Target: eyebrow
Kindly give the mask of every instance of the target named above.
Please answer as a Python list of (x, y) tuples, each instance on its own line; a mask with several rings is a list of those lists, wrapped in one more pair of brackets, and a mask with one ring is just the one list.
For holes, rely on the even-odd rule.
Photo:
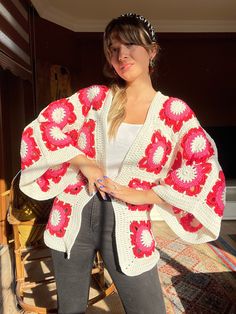
[(117, 43), (112, 43), (112, 42), (108, 45), (108, 49), (109, 48), (115, 45)]

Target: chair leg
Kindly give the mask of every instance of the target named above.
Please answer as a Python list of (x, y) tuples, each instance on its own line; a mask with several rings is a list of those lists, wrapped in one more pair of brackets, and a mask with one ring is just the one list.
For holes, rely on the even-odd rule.
[(99, 252), (98, 251), (95, 260), (95, 265), (94, 270), (96, 270), (96, 271), (93, 275), (93, 277), (100, 290), (99, 294), (88, 301), (88, 305), (91, 305), (99, 301), (116, 291), (115, 286), (113, 283), (109, 284), (106, 282), (104, 274), (104, 265), (103, 261)]

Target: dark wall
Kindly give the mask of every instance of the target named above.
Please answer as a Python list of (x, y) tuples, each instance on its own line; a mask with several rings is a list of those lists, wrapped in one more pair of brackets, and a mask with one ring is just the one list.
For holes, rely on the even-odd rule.
[(206, 126), (223, 126), (232, 125), (236, 126), (236, 108), (234, 98), (235, 91), (236, 51), (236, 34), (217, 34), (213, 33), (191, 34), (167, 34), (161, 33), (159, 42), (162, 48), (160, 59), (160, 66), (159, 83), (160, 89), (168, 94), (175, 95), (185, 100), (197, 114), (201, 122)]
[[(219, 149), (219, 158), (227, 178), (236, 178), (236, 169), (232, 152), (231, 141), (236, 135), (236, 109), (234, 96), (236, 83), (235, 77), (236, 69), (236, 33), (160, 33), (158, 36), (161, 49), (158, 67), (157, 87), (165, 94), (181, 98), (189, 104), (196, 114), (202, 124), (214, 139)], [(51, 64), (57, 64), (67, 67), (71, 75), (71, 86), (73, 92), (80, 88), (93, 84), (106, 84), (107, 80), (102, 73), (104, 62), (102, 43), (103, 33), (75, 33), (57, 25), (35, 16), (35, 38), (36, 50), (35, 54), (36, 64), (37, 90), (37, 100), (38, 112), (50, 101), (50, 77), (49, 68)]]

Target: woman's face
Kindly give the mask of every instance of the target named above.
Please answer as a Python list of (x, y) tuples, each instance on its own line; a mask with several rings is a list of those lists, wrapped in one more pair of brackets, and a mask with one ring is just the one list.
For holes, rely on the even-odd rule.
[(123, 42), (117, 39), (112, 39), (110, 49), (111, 55), (110, 62), (117, 74), (124, 80), (128, 83), (132, 83), (138, 79), (142, 79), (149, 77), (149, 65), (150, 59), (155, 56), (154, 50), (149, 52), (142, 46), (127, 42)]

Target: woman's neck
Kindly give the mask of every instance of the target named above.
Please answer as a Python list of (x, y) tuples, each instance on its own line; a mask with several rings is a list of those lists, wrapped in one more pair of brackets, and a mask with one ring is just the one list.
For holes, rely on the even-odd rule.
[(149, 79), (145, 80), (137, 80), (134, 82), (128, 84), (127, 87), (126, 91), (127, 99), (128, 102), (133, 100), (140, 102), (145, 101), (145, 102), (153, 98), (156, 92), (153, 87), (151, 81), (150, 77)]
[(127, 100), (125, 106), (125, 112), (126, 112), (124, 121), (123, 122), (134, 124), (142, 124), (145, 122), (149, 108), (156, 93), (150, 81), (149, 85), (147, 82), (141, 82), (137, 84), (135, 83), (129, 85), (126, 90)]

